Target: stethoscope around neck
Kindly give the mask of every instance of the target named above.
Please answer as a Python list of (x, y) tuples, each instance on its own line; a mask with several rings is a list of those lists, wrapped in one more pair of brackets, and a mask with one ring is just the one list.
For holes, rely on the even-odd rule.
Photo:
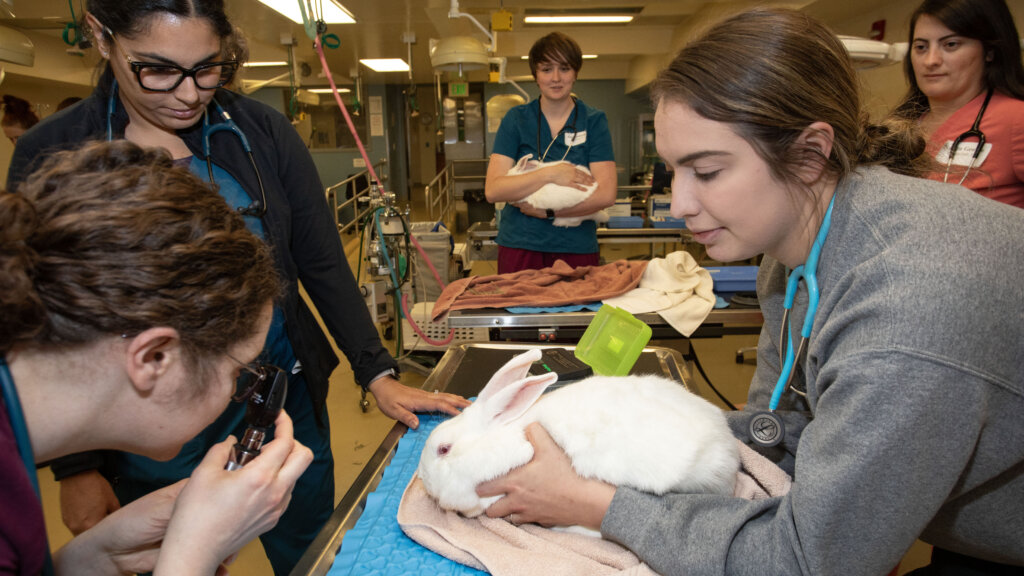
[(986, 136), (980, 129), (980, 125), (990, 100), (993, 94), (993, 89), (989, 88), (985, 98), (971, 128), (957, 136), (953, 141), (949, 151), (943, 181), (948, 183), (948, 178), (950, 174), (950, 169), (958, 148), (963, 141), (969, 138), (977, 138), (978, 142), (971, 159), (958, 184), (962, 185), (968, 175), (980, 156), (986, 143)]
[[(215, 99), (210, 100), (223, 122), (210, 124), (208, 107), (203, 111), (201, 138), (202, 142), (202, 152), (206, 162), (210, 182), (215, 183), (212, 160), (210, 150), (210, 137), (217, 132), (228, 131), (234, 134), (239, 140), (250, 162), (256, 177), (260, 192), (260, 199), (252, 201), (249, 206), (236, 208), (240, 215), (261, 218), (267, 213), (267, 203), (265, 190), (260, 171), (255, 161), (251, 146), (246, 136), (232, 118)], [(110, 95), (108, 99), (106, 126), (107, 132), (107, 141), (114, 140), (113, 125), (113, 118), (116, 107), (118, 86), (116, 79), (112, 83)]]
[[(782, 421), (775, 413), (782, 395), (788, 388), (800, 395), (806, 394), (792, 386), (796, 364), (806, 348), (807, 341), (811, 334), (820, 298), (820, 292), (816, 273), (821, 251), (828, 234), (835, 200), (834, 194), (831, 199), (805, 264), (795, 268), (788, 276), (783, 306), (784, 310), (779, 342), (785, 341), (784, 353), (780, 349), (780, 362), (782, 366), (768, 406), (768, 410), (754, 414), (748, 426), (749, 436), (756, 444), (767, 447), (775, 446), (782, 441), (785, 431)], [(795, 301), (801, 278), (807, 284), (808, 304), (801, 330), (799, 343), (794, 351), (792, 328), (789, 317)]]
[[(571, 118), (571, 125), (568, 130), (572, 132), (573, 137), (568, 146), (560, 161), (564, 160), (575, 143), (577, 131), (576, 125), (578, 113), (578, 102), (576, 98), (572, 97), (574, 106)], [(540, 100), (538, 100), (537, 131), (537, 143), (536, 150), (540, 153), (542, 122), (544, 115), (540, 105)], [(538, 157), (539, 162), (544, 162), (548, 152), (553, 144), (561, 135), (567, 131), (567, 127), (563, 126), (555, 136), (554, 134), (543, 154)]]

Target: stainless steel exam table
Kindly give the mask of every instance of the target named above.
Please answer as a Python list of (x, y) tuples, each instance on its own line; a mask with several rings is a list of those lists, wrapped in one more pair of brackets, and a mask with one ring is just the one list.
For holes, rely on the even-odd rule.
[[(683, 244), (692, 241), (692, 234), (687, 228), (612, 228), (598, 227), (597, 232), (597, 240), (599, 244), (650, 244), (650, 257), (655, 257), (655, 245), (668, 245)], [(466, 264), (467, 270), (472, 262), (482, 260), (497, 260), (497, 246), (496, 242), (497, 228), (491, 222), (476, 222), (470, 226), (466, 233)]]
[[(595, 313), (591, 311), (545, 313), (511, 313), (504, 309), (475, 309), (471, 310), (456, 310), (449, 313), (448, 320), (450, 328), (487, 328), (492, 330), (491, 340), (537, 341), (544, 342), (571, 340), (578, 341), (589, 325)], [(728, 334), (759, 334), (763, 318), (759, 307), (744, 308), (729, 307), (713, 309), (691, 338), (718, 337)], [(683, 337), (656, 313), (635, 314), (635, 317), (652, 327), (652, 340)]]
[[(347, 532), (355, 527), (363, 511), (368, 497), (377, 487), (394, 454), (399, 441), (408, 429), (405, 425), (396, 422), (337, 506), (334, 512), (291, 574), (295, 576), (323, 576), (330, 571)], [(471, 397), (477, 394), (491, 374), (511, 356), (531, 348), (544, 345), (496, 343), (461, 344), (448, 350), (423, 385), (423, 389), (447, 391)], [(678, 351), (665, 348), (650, 347), (645, 349), (632, 373), (659, 373), (678, 381), (689, 389), (693, 389), (690, 373)]]

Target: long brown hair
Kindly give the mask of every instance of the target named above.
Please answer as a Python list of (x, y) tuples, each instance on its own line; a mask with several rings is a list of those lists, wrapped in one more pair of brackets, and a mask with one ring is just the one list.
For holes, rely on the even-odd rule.
[(0, 354), (16, 346), (57, 347), (86, 343), (106, 335), (132, 335), (154, 326), (171, 326), (179, 332), (183, 345), (193, 358), (201, 359), (225, 352), (231, 345), (252, 335), (264, 306), (280, 294), (281, 286), (268, 248), (213, 189), (185, 169), (175, 167), (163, 150), (145, 149), (125, 140), (88, 144), (78, 150), (55, 153), (13, 193), (0, 192)]
[[(838, 38), (822, 24), (806, 14), (786, 9), (754, 9), (729, 18), (711, 27), (704, 35), (687, 45), (653, 83), (651, 91), (655, 105), (666, 99), (683, 103), (705, 118), (731, 125), (739, 135), (746, 139), (767, 163), (778, 182), (798, 183), (797, 169), (810, 160), (819, 163), (837, 179), (842, 179), (859, 165), (881, 164), (897, 172), (918, 175), (925, 169), (924, 140), (912, 123), (889, 119), (883, 124), (872, 124), (861, 105), (857, 78), (846, 50)], [(828, 123), (835, 132), (831, 154), (825, 159), (816, 149), (797, 146), (798, 138), (809, 125), (817, 121)]]

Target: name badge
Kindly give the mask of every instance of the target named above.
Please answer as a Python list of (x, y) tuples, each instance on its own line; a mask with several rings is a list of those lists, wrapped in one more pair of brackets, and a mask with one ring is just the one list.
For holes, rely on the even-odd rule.
[(565, 142), (565, 146), (578, 146), (586, 142), (587, 136), (587, 131), (579, 131), (577, 132), (567, 132), (564, 134)]
[(935, 159), (944, 166), (948, 164), (955, 166), (968, 166), (976, 168), (982, 165), (989, 154), (992, 147), (992, 143), (986, 143), (983, 147), (976, 160), (974, 156), (979, 143), (975, 141), (961, 142), (956, 151), (951, 163), (949, 162), (953, 141), (947, 141), (939, 151)]

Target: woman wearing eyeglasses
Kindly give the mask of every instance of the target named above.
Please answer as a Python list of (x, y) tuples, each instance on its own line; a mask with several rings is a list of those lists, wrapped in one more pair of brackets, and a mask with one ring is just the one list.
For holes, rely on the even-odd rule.
[[(84, 149), (54, 154), (13, 193), (0, 192), (0, 385), (0, 574), (49, 574), (47, 540), (36, 478), (36, 464), (81, 450), (118, 449), (166, 460), (222, 413), (235, 392), (241, 363), (258, 358), (271, 321), (273, 300), (280, 296), (280, 282), (269, 250), (204, 182), (173, 165), (166, 153), (123, 142), (89, 144)], [(234, 438), (211, 446), (189, 478), (122, 508), (63, 546), (52, 559), (56, 574), (112, 573), (213, 574), (241, 547), (274, 524), (287, 505), (296, 481), (312, 459), (311, 451), (294, 440), (288, 414), (278, 416), (274, 439), (241, 471), (224, 470)]]
[[(334, 470), (325, 402), (329, 377), (339, 361), (311, 311), (297, 291), (302, 284), (339, 348), (346, 354), (357, 382), (374, 394), (382, 413), (416, 427), (415, 410), (455, 412), (466, 402), (455, 395), (431, 394), (398, 383), (396, 362), (380, 342), (348, 264), (311, 155), (286, 117), (264, 104), (224, 89), (245, 55), (237, 53), (241, 44), (219, 0), (124, 2), (120, 0), (88, 0), (86, 20), (105, 65), (94, 94), (73, 108), (54, 114), (20, 139), (9, 171), (9, 186), (19, 184), (34, 160), (56, 149), (91, 140), (125, 139), (146, 146), (159, 146), (203, 179), (215, 181), (220, 195), (245, 216), (248, 225), (270, 245), (279, 272), (285, 280), (286, 292), (275, 313), (261, 359), (288, 371), (290, 383), (285, 409), (294, 421), (296, 437), (315, 452), (314, 462), (300, 480), (291, 505), (276, 528), (261, 539), (277, 574), (288, 573), (328, 518), (334, 506)], [(54, 464), (55, 475), (61, 480), (64, 518), (74, 532), (86, 528), (119, 505), (187, 476), (210, 448), (229, 434), (242, 434), (244, 406), (230, 406), (223, 416), (186, 446), (178, 457), (167, 464), (118, 453), (103, 471), (117, 479), (116, 494), (95, 469), (108, 463), (90, 454)]]
[[(617, 189), (616, 174), (611, 138), (605, 113), (588, 106), (571, 93), (582, 64), (582, 54), (578, 45), (572, 38), (562, 33), (554, 32), (536, 41), (530, 50), (529, 63), (541, 96), (532, 102), (511, 109), (502, 120), (495, 141), (486, 176), (485, 193), (489, 202), (507, 202), (502, 211), (497, 237), (499, 274), (548, 267), (560, 258), (571, 266), (598, 265), (599, 255), (595, 222), (587, 220), (574, 227), (559, 227), (552, 224), (555, 217), (585, 216), (614, 204)], [(519, 202), (548, 183), (584, 190), (596, 182), (597, 187), (590, 197), (577, 205), (557, 211), (536, 209)], [(528, 154), (543, 162), (566, 160), (570, 163), (541, 168), (524, 174), (508, 175), (516, 162)], [(588, 173), (574, 166), (587, 167)]]
[(928, 139), (928, 152), (936, 159), (937, 167), (928, 178), (961, 184), (987, 197), (1024, 208), (1024, 70), (1022, 66), (1020, 40), (1011, 14), (1004, 0), (925, 0), (914, 12), (910, 20), (909, 52), (903, 68), (910, 87), (903, 102), (895, 111), (895, 115), (918, 120)]

